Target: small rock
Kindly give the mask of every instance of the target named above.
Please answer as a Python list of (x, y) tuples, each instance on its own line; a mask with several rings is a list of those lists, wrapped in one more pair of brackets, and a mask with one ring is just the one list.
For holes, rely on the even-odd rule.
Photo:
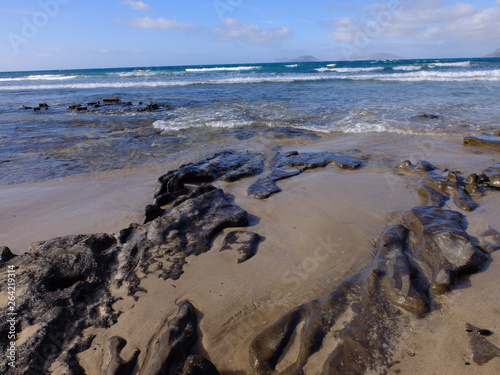
[(120, 103), (120, 98), (118, 97), (108, 97), (106, 98), (102, 98), (102, 101), (107, 104), (115, 104)]
[(202, 356), (198, 355), (193, 355), (188, 357), (184, 365), (184, 369), (183, 370), (182, 375), (221, 375), (216, 368), (212, 363)]
[(236, 250), (241, 256), (238, 261), (238, 263), (242, 263), (250, 259), (256, 254), (258, 246), (261, 240), (261, 236), (256, 233), (243, 231), (235, 231), (230, 233), (225, 237), (223, 245), (220, 251), (231, 250)]
[(145, 209), (145, 219), (144, 224), (148, 223), (152, 221), (163, 214), (163, 210), (160, 206), (156, 205), (147, 205)]
[(463, 141), (465, 146), (469, 146), (480, 147), (496, 151), (500, 151), (500, 136), (495, 135), (487, 133), (483, 133), (482, 135), (465, 137)]
[(0, 263), (4, 263), (7, 262), (15, 257), (16, 255), (12, 253), (10, 249), (9, 248), (4, 246), (5, 247), (0, 247)]

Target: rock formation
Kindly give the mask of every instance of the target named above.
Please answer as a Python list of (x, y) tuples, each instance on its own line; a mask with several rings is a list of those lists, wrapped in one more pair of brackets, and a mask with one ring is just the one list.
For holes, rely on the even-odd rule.
[[(5, 352), (11, 345), (7, 338), (12, 326), (23, 339), (16, 348), (16, 368), (2, 361), (0, 373), (10, 375), (44, 373), (56, 362), (63, 373), (70, 375), (86, 374), (76, 355), (91, 347), (94, 337), (81, 334), (89, 327), (110, 328), (120, 319), (120, 313), (112, 308), (117, 299), (112, 290), (123, 288), (135, 301), (139, 301), (144, 279), (149, 276), (175, 280), (181, 278), (189, 258), (212, 250), (215, 237), (228, 228), (239, 228), (227, 233), (221, 249), (239, 252), (239, 263), (252, 261), (251, 257), (258, 257), (257, 248), (263, 237), (247, 230), (250, 215), (234, 202), (233, 198), (212, 184), (228, 184), (249, 177), (264, 175), (249, 187), (248, 195), (261, 199), (280, 191), (276, 181), (330, 165), (349, 170), (360, 168), (365, 161), (345, 153), (277, 153), (269, 160), (261, 153), (224, 151), (199, 162), (186, 164), (161, 176), (151, 204), (146, 209), (145, 224), (133, 224), (117, 233), (66, 236), (32, 244), (27, 253), (15, 257), (6, 246), (0, 248), (0, 281), (4, 286), (9, 270), (15, 270), (16, 287), (19, 291), (15, 304), (16, 317), (13, 325), (5, 319), (0, 322), (0, 351)], [(488, 242), (469, 237), (464, 214), (443, 207), (450, 198), (460, 211), (468, 212), (478, 207), (473, 197), (498, 187), (500, 168), (495, 164), (481, 173), (464, 176), (458, 172), (439, 170), (429, 163), (404, 161), (392, 170), (397, 174), (420, 180), (423, 205), (412, 209), (387, 226), (374, 246), (374, 257), (364, 269), (343, 281), (322, 297), (293, 308), (255, 337), (248, 348), (251, 365), (258, 375), (302, 374), (311, 357), (319, 353), (323, 359), (317, 374), (362, 374), (368, 371), (383, 373), (390, 365), (405, 326), (410, 320), (424, 318), (433, 309), (436, 296), (450, 291), (459, 277), (479, 271), (490, 259), (489, 254), (500, 247), (500, 234), (492, 228), (483, 233)], [(176, 316), (161, 323), (161, 327), (146, 347), (130, 348), (126, 357), (122, 354), (128, 344), (126, 337), (116, 336), (109, 337), (103, 361), (102, 373), (108, 375), (158, 375), (162, 374), (217, 375), (219, 370), (207, 359), (192, 350), (200, 340), (199, 313), (190, 301), (182, 301)], [(486, 340), (478, 329), (468, 326), (475, 362), (481, 365), (498, 356), (498, 349)], [(1, 316), (8, 316), (8, 305), (0, 309)]]

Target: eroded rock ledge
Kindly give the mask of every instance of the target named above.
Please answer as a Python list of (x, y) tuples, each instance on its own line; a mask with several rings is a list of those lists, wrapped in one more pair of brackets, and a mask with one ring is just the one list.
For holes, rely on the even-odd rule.
[[(221, 250), (232, 249), (240, 253), (239, 263), (258, 255), (259, 234), (248, 231), (249, 217), (223, 190), (210, 184), (219, 182), (232, 183), (248, 177), (265, 175), (249, 186), (248, 194), (260, 200), (280, 191), (276, 181), (329, 165), (348, 170), (362, 168), (369, 159), (353, 157), (358, 151), (343, 153), (277, 153), (268, 160), (265, 155), (251, 152), (224, 151), (202, 161), (182, 166), (161, 176), (151, 205), (146, 208), (145, 224), (132, 224), (115, 235), (105, 234), (69, 236), (36, 243), (23, 256), (14, 256), (7, 247), (1, 247), (0, 282), (5, 286), (7, 266), (15, 268), (17, 293), (15, 330), (18, 335), (16, 369), (2, 361), (0, 373), (13, 375), (43, 373), (56, 363), (64, 374), (86, 374), (75, 355), (90, 348), (95, 337), (85, 337), (82, 332), (89, 327), (110, 328), (120, 319), (120, 313), (112, 308), (117, 299), (111, 291), (123, 288), (138, 301), (143, 290), (142, 280), (153, 275), (166, 280), (180, 278), (190, 257), (209, 251), (216, 236), (226, 228), (240, 228), (227, 234)], [(406, 160), (393, 171), (398, 174), (421, 178), (422, 205), (407, 212), (400, 221), (389, 224), (377, 241), (372, 262), (357, 274), (344, 281), (323, 297), (292, 309), (253, 339), (249, 351), (250, 363), (258, 375), (301, 374), (312, 356), (320, 352), (325, 359), (317, 374), (362, 374), (369, 370), (382, 373), (390, 364), (407, 320), (425, 317), (433, 308), (436, 296), (452, 289), (457, 278), (480, 270), (490, 259), (489, 253), (499, 248), (500, 236), (493, 228), (484, 234), (491, 242), (480, 242), (468, 235), (465, 215), (443, 207), (450, 197), (457, 208), (466, 212), (477, 208), (475, 198), (497, 188), (498, 165), (494, 165), (478, 174), (463, 176), (457, 172), (440, 170), (427, 162), (412, 163)], [(127, 337), (109, 337), (102, 372), (107, 375), (158, 374), (215, 375), (219, 372), (208, 359), (193, 353), (193, 346), (199, 342), (199, 314), (189, 301), (182, 301), (176, 316), (164, 322), (147, 347), (130, 349), (126, 359), (121, 354), (127, 343)], [(481, 337), (473, 342), (478, 365), (498, 357), (498, 350)], [(5, 319), (0, 322), (0, 350), (4, 353), (10, 344), (7, 339), (11, 324)], [(294, 345), (299, 347), (299, 355), (292, 358), (288, 349)], [(7, 317), (7, 306), (2, 306), (0, 314)]]

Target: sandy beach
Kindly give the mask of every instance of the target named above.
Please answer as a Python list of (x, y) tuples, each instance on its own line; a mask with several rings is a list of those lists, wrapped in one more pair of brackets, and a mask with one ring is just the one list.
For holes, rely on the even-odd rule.
[[(431, 162), (439, 171), (459, 171), (461, 176), (480, 173), (498, 161), (498, 152), (463, 146), (462, 137), (432, 137), (391, 134), (331, 135), (318, 140), (280, 142), (273, 145), (261, 143), (259, 151), (271, 159), (279, 146), (279, 153), (348, 152), (363, 162), (362, 166), (354, 170), (339, 169), (332, 165), (307, 170), (295, 177), (278, 181), (281, 192), (263, 200), (256, 200), (247, 194), (248, 188), (259, 179), (259, 175), (233, 182), (217, 181), (213, 183), (249, 214), (249, 227), (224, 228), (213, 240), (209, 251), (187, 257), (179, 279), (163, 279), (153, 272), (140, 273), (140, 290), (131, 295), (125, 283), (109, 284), (109, 291), (115, 300), (111, 306), (116, 315), (113, 324), (100, 327), (88, 326), (80, 333), (89, 346), (75, 355), (79, 365), (89, 375), (109, 373), (109, 339), (117, 335), (127, 341), (120, 355), (126, 362), (138, 348), (137, 373), (143, 374), (145, 363), (166, 324), (178, 313), (178, 302), (187, 300), (194, 306), (198, 322), (198, 339), (188, 354), (205, 356), (224, 375), (262, 374), (255, 369), (250, 352), (254, 339), (289, 311), (329, 294), (355, 275), (363, 275), (375, 258), (377, 239), (388, 225), (402, 222), (402, 217), (415, 207), (425, 205), (419, 192), (425, 174), (402, 175), (394, 173), (394, 167), (403, 160)], [(143, 224), (145, 206), (151, 203), (158, 176), (178, 167), (180, 163), (73, 177), (32, 184), (0, 187), (0, 245), (9, 247), (14, 253), (22, 254), (32, 242), (73, 234), (118, 233), (132, 223)], [(475, 363), (466, 323), (495, 333), (485, 338), (494, 346), (500, 347), (499, 292), (500, 263), (499, 252), (493, 252), (489, 261), (480, 271), (457, 279), (450, 292), (432, 296), (432, 309), (422, 317), (416, 317), (403, 309), (398, 309), (398, 333), (379, 368), (368, 369), (366, 373), (381, 374), (467, 374), (490, 375), (499, 373), (500, 357), (481, 365)], [(466, 216), (468, 235), (482, 241), (488, 228), (499, 230), (500, 196), (498, 190), (488, 189), (482, 197), (473, 197), (479, 207), (469, 212), (459, 208), (450, 198), (442, 209), (456, 211)], [(338, 333), (347, 327), (352, 319), (348, 310), (329, 331), (319, 349), (309, 356), (303, 370), (306, 375), (320, 374), (333, 349), (340, 344)], [(240, 264), (236, 251), (221, 251), (225, 236), (236, 229), (258, 233), (261, 238), (256, 256)], [(275, 373), (282, 373), (299, 358), (301, 333), (305, 328), (299, 324), (294, 336), (284, 349), (276, 365)], [(20, 326), (17, 346), (21, 347), (42, 329), (43, 324), (25, 321)], [(58, 355), (46, 370), (51, 374), (66, 374), (69, 366)], [(113, 265), (111, 280), (120, 278), (118, 268)]]

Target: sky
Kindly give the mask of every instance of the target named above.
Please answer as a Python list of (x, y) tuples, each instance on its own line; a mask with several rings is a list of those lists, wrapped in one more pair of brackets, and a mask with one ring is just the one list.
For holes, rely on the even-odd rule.
[(500, 0), (455, 1), (447, 0), (363, 0), (357, 1), (313, 0), (309, 1), (277, 0), (85, 0), (2, 0), (0, 4), (0, 71), (12, 71), (182, 65), (225, 64), (283, 61), (305, 55), (312, 55), (321, 60), (351, 59), (376, 53), (388, 53), (407, 58), (444, 58), (485, 56), (500, 47)]

